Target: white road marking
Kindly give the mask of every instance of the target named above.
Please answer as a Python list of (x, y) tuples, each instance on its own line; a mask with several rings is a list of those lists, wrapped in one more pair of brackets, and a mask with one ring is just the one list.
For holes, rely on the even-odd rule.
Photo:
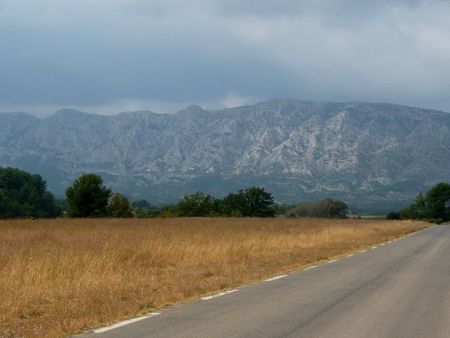
[(204, 300), (208, 300), (219, 297), (230, 294), (231, 293), (233, 293), (239, 291), (238, 289), (233, 289), (235, 290), (232, 290), (221, 292), (217, 294), (209, 296), (203, 297), (200, 299)]
[(338, 259), (336, 259), (328, 261), (328, 263), (333, 263), (338, 261)]
[(367, 252), (367, 250), (361, 250), (363, 251), (359, 251), (362, 253)]
[(386, 243), (381, 243), (380, 246), (384, 246), (385, 244)]
[(378, 246), (375, 246), (371, 247), (371, 249), (376, 249), (377, 247)]
[(278, 275), (280, 276), (276, 276), (265, 280), (267, 282), (268, 282), (280, 279), (289, 276), (287, 275)]
[(355, 255), (354, 254), (351, 254), (347, 255), (347, 257), (351, 257)]
[(304, 269), (304, 271), (305, 271), (319, 267), (316, 265), (312, 265), (314, 266), (311, 266), (307, 268)]
[(109, 331), (126, 325), (133, 323), (149, 318), (159, 315), (161, 314), (159, 313), (155, 312), (147, 315), (120, 322), (117, 323), (110, 326), (93, 330), (94, 333), (101, 333)]

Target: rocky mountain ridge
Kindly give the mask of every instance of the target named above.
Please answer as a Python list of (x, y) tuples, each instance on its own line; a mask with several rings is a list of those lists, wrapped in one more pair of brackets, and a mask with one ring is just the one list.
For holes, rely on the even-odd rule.
[(97, 115), (66, 109), (42, 119), (26, 114), (14, 113), (0, 114), (0, 166), (14, 166), (42, 174), (55, 194), (62, 195), (65, 188), (79, 174), (92, 171), (102, 174), (106, 183), (134, 198), (146, 198), (154, 202), (164, 202), (176, 200), (184, 194), (198, 190), (219, 195), (253, 184), (263, 185), (273, 192), (277, 200), (287, 202), (330, 196), (346, 200), (363, 209), (370, 205), (391, 205), (408, 201), (417, 193), (437, 182), (450, 179), (450, 114), (442, 112), (389, 104), (313, 102), (277, 99), (243, 107), (211, 111), (195, 106), (190, 106), (174, 114), (157, 114), (150, 112), (129, 112), (111, 116)]

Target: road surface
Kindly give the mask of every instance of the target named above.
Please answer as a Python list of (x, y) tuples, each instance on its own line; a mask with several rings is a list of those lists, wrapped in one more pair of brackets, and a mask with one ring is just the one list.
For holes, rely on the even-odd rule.
[(151, 337), (345, 337), (393, 337), (397, 338), (428, 337), (450, 337), (450, 225), (435, 226), (395, 241), (326, 263), (310, 269), (291, 273), (287, 276), (244, 286), (233, 292), (162, 310), (158, 315), (126, 325), (115, 328), (107, 328), (81, 336), (86, 338)]

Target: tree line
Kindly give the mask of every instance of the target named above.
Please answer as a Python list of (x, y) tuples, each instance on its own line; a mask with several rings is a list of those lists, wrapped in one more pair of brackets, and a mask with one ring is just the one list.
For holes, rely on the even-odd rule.
[(159, 217), (157, 216), (168, 217), (174, 216), (183, 217), (203, 217), (208, 216), (212, 217), (216, 216), (239, 217), (272, 217), (276, 215), (278, 210), (277, 206), (274, 202), (272, 194), (259, 187), (249, 187), (251, 188), (243, 189), (236, 193), (231, 193), (221, 199), (201, 192), (185, 195), (177, 204), (165, 205), (159, 208), (148, 204), (145, 200), (132, 203), (138, 217)]
[(159, 207), (153, 206), (144, 200), (131, 203), (122, 193), (113, 193), (111, 189), (104, 186), (102, 178), (98, 175), (93, 173), (85, 174), (78, 177), (66, 191), (65, 200), (59, 201), (47, 190), (46, 183), (41, 176), (31, 174), (15, 168), (0, 168), (0, 218), (51, 218), (65, 215), (72, 218), (109, 217), (125, 218), (136, 217), (162, 217), (227, 216), (260, 217), (274, 217), (278, 209), (274, 201), (272, 194), (259, 187), (252, 187), (235, 193), (231, 193), (222, 199), (215, 198), (210, 195), (199, 192), (192, 194), (186, 195), (176, 204)]
[(436, 223), (441, 223), (450, 221), (450, 184), (443, 182), (435, 185), (425, 194), (420, 193), (411, 205), (398, 211), (392, 211), (387, 215), (387, 219), (413, 219), (424, 220)]
[(47, 191), (46, 182), (38, 175), (33, 175), (15, 168), (0, 168), (0, 218), (26, 218), (30, 217), (37, 218), (51, 218), (59, 216), (61, 212), (53, 195)]
[(176, 204), (163, 206), (159, 208), (151, 205), (144, 200), (131, 204), (125, 196), (119, 193), (112, 194), (111, 190), (103, 186), (102, 178), (95, 174), (85, 174), (76, 179), (71, 187), (66, 190), (66, 197), (68, 209), (67, 213), (69, 217), (105, 217), (109, 216), (123, 218), (136, 216), (141, 217), (176, 217), (231, 216), (266, 217), (271, 217), (275, 215), (274, 201), (272, 195), (262, 188), (256, 187), (240, 190), (237, 194), (231, 193), (221, 200), (200, 192), (186, 195)]
[(288, 210), (287, 215), (290, 217), (304, 217), (339, 218), (347, 218), (348, 205), (342, 201), (328, 198), (318, 201), (308, 201), (302, 202), (292, 208)]
[(102, 178), (94, 173), (85, 174), (75, 179), (72, 185), (66, 189), (65, 200), (57, 200), (47, 189), (45, 181), (38, 175), (34, 175), (15, 168), (0, 168), (0, 218), (50, 218), (62, 216), (74, 218), (113, 217), (118, 218), (143, 217), (203, 217), (207, 216), (248, 217), (273, 217), (279, 215), (283, 215), (291, 217), (337, 217), (341, 218), (346, 216), (347, 206), (344, 202), (330, 199), (319, 201), (303, 202), (293, 207), (275, 203), (272, 194), (259, 187), (252, 187), (228, 194), (223, 198), (216, 198), (210, 195), (199, 192), (185, 195), (178, 203), (155, 206), (144, 200), (130, 202), (122, 193), (113, 193), (111, 189), (104, 186)]

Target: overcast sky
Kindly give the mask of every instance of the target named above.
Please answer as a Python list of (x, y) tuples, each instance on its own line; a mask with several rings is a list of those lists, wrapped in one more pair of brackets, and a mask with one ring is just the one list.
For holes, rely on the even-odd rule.
[(73, 107), (96, 113), (113, 113), (122, 111), (146, 109), (162, 112), (174, 111), (188, 104), (198, 104), (211, 108), (235, 106), (278, 97), (311, 100), (389, 102), (450, 111), (450, 1), (444, 0), (240, 0), (0, 0), (0, 111), (23, 111), (40, 114), (51, 113), (62, 107)]

